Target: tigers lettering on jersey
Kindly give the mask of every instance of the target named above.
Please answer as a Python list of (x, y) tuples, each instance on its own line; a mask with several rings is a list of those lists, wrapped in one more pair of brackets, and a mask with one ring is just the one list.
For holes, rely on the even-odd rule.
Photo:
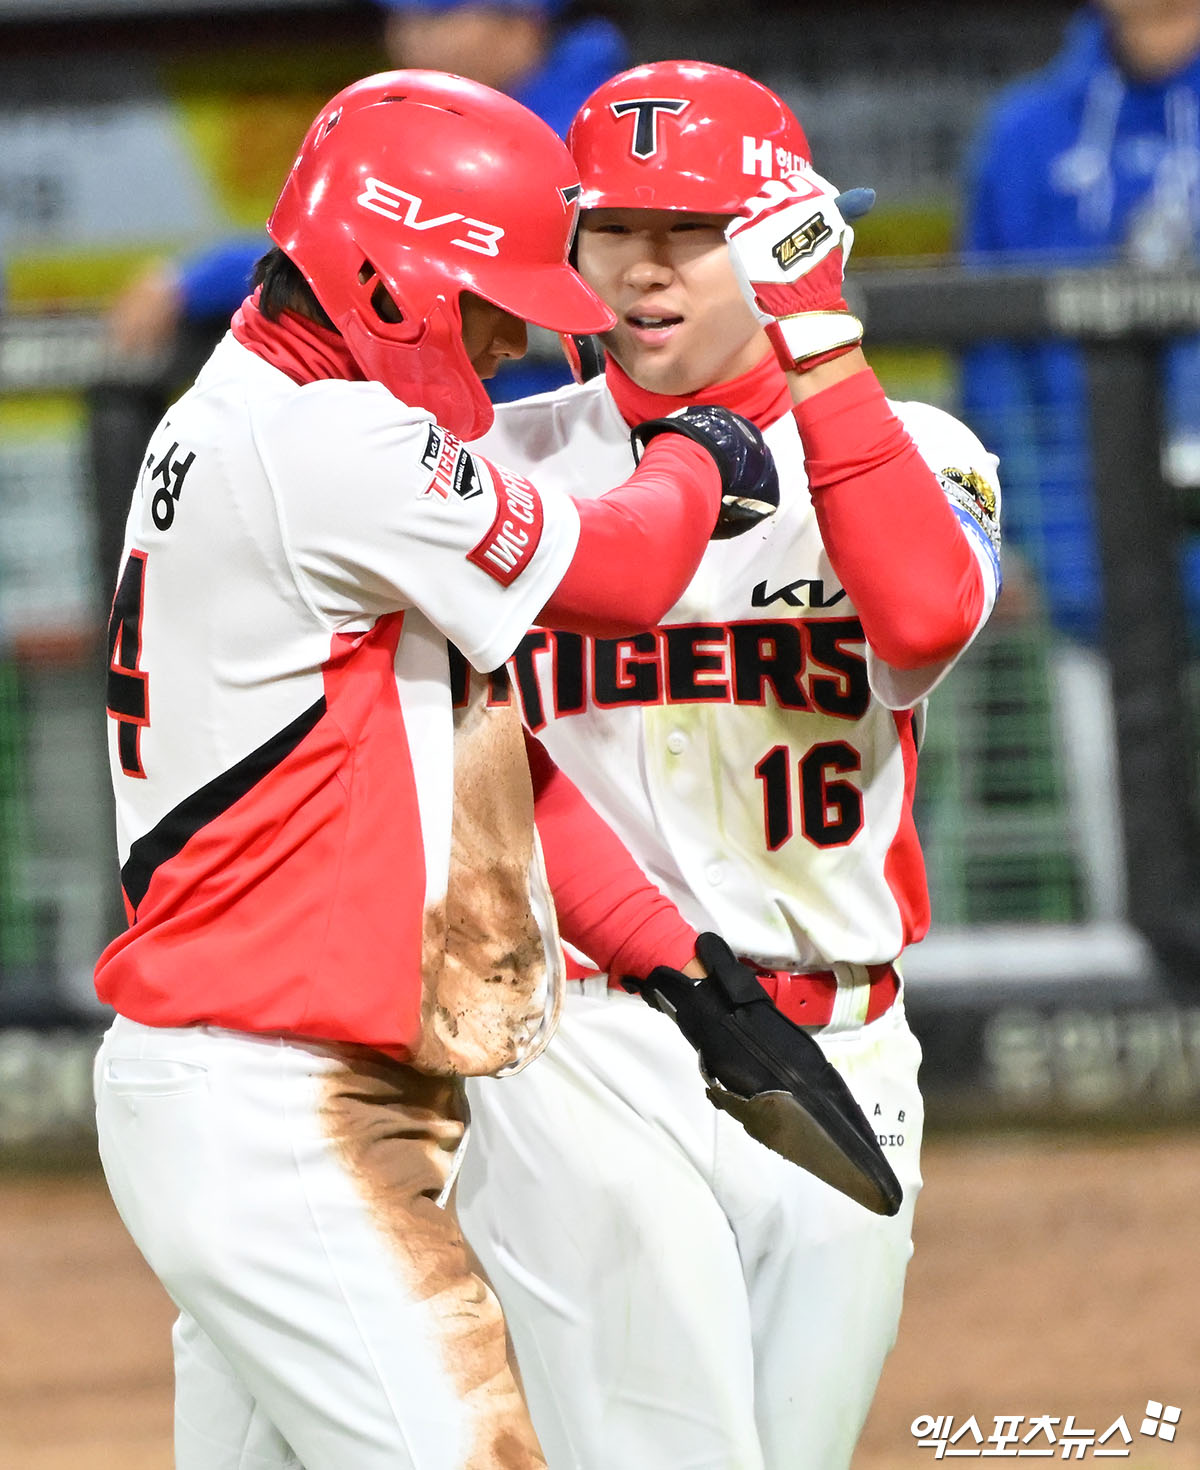
[[(525, 722), (536, 734), (549, 719), (581, 714), (592, 704), (601, 708), (708, 702), (763, 706), (770, 696), (779, 708), (816, 712), (853, 722), (866, 714), (870, 701), (863, 630), (857, 618), (676, 624), (624, 639), (602, 639), (536, 628), (525, 636), (509, 663)], [(505, 669), (490, 675), (489, 703), (508, 703), (512, 693)], [(538, 671), (549, 656), (552, 711), (546, 709)], [(455, 700), (465, 701), (464, 673), (455, 678)]]
[(543, 509), (537, 490), (530, 482), (484, 460), (496, 491), (497, 513), (487, 533), (468, 555), (467, 559), (505, 587), (509, 586), (530, 562), (540, 541), (543, 527)]

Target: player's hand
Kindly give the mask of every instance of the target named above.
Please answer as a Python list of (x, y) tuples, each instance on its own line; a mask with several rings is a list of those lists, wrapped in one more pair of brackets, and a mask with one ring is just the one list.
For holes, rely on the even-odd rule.
[(862, 340), (863, 324), (851, 313), (843, 297), (843, 276), (855, 236), (848, 220), (866, 212), (874, 201), (873, 190), (857, 189), (842, 193), (809, 167), (790, 175), (788, 181), (768, 180), (761, 193), (748, 201), (749, 217), (735, 219), (725, 231), (732, 263), (746, 300), (765, 329), (785, 370), (805, 371), (855, 348)]
[(752, 528), (776, 510), (779, 503), (779, 483), (773, 457), (757, 427), (742, 416), (718, 406), (698, 405), (684, 407), (662, 418), (646, 421), (634, 427), (630, 434), (636, 461), (640, 459), (645, 447), (658, 433), (670, 432), (681, 434), (704, 447), (714, 460), (721, 477), (723, 502), (711, 539), (728, 539)]
[(752, 969), (736, 959), (725, 942), (711, 932), (699, 935), (695, 953), (707, 975), (699, 976), (660, 965), (644, 980), (623, 976), (622, 984), (673, 1019), (697, 1052), (713, 1105), (732, 1114), (751, 1136), (879, 1215), (895, 1215), (902, 1201), (902, 1189), (856, 1099), (814, 1039), (778, 1011)]

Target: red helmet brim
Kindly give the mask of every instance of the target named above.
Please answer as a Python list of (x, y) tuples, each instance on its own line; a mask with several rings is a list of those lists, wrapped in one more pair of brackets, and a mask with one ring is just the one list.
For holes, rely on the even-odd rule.
[(570, 266), (556, 263), (539, 266), (519, 265), (509, 267), (494, 261), (476, 294), (529, 323), (555, 332), (582, 335), (610, 331), (616, 324), (616, 315)]

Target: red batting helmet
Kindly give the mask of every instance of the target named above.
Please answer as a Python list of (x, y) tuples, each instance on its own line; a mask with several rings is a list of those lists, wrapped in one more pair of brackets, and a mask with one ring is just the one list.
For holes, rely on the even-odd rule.
[[(459, 295), (465, 289), (529, 322), (565, 333), (608, 330), (614, 316), (566, 263), (580, 195), (578, 173), (565, 147), (548, 126), (516, 101), (479, 83), (436, 72), (411, 70), (383, 73), (353, 84), (331, 99), (311, 125), (268, 223), (269, 235), (302, 272), (364, 373), (466, 439), (483, 433), (492, 423), (492, 406), (462, 344)], [(400, 322), (387, 321), (375, 305), (381, 283), (401, 313)]]
[(745, 200), (758, 192), (763, 179), (784, 177), (812, 159), (805, 133), (789, 108), (769, 89), (740, 72), (700, 61), (667, 61), (638, 66), (607, 81), (587, 99), (573, 121), (567, 140), (583, 181), (582, 208), (638, 208), (726, 214), (741, 214)]

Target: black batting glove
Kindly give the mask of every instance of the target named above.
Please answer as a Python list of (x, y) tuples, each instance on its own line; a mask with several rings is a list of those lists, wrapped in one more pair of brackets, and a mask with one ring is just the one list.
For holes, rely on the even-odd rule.
[(711, 1103), (735, 1117), (752, 1137), (880, 1216), (898, 1213), (903, 1191), (870, 1125), (846, 1083), (812, 1037), (778, 1011), (752, 968), (737, 959), (722, 938), (708, 931), (699, 935), (695, 953), (709, 974), (698, 979), (666, 966), (658, 966), (644, 979), (623, 975), (621, 984), (670, 1017), (696, 1051)]
[(686, 406), (665, 417), (646, 421), (632, 428), (631, 435), (635, 461), (639, 461), (647, 443), (662, 432), (679, 433), (706, 448), (719, 470), (722, 487), (721, 507), (711, 539), (728, 539), (750, 529), (777, 510), (779, 502), (779, 483), (774, 461), (759, 429), (749, 420), (727, 409), (712, 405)]

